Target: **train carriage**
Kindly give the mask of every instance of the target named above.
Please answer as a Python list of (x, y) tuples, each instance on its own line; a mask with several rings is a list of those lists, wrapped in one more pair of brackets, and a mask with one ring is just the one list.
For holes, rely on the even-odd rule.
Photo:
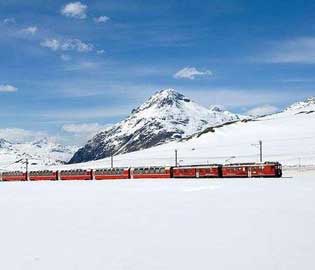
[(13, 172), (5, 172), (1, 173), (1, 180), (4, 181), (25, 181), (27, 180), (26, 173), (19, 171), (15, 171)]
[(173, 178), (195, 178), (196, 176), (196, 168), (192, 166), (188, 166), (186, 167), (175, 167), (172, 169), (173, 173)]
[(227, 178), (237, 178), (248, 177), (248, 165), (236, 164), (226, 164), (228, 165), (223, 165), (222, 170), (222, 177)]
[(172, 172), (171, 167), (141, 167), (137, 168), (131, 168), (130, 171), (130, 178), (133, 179), (147, 179), (145, 178), (155, 179), (159, 178), (160, 179), (165, 179), (172, 178)]
[(50, 181), (57, 180), (57, 172), (55, 171), (50, 171), (47, 170), (43, 171), (31, 171), (29, 174), (29, 180), (32, 181)]
[(90, 170), (82, 170), (78, 169), (80, 170), (63, 170), (59, 172), (60, 176), (59, 174), (60, 180), (68, 181), (66, 180), (92, 180), (92, 171)]
[(130, 177), (130, 169), (128, 168), (108, 168), (106, 169), (97, 169), (93, 171), (95, 181), (96, 180), (112, 180), (125, 179), (129, 179)]
[(173, 170), (173, 178), (210, 178), (217, 177), (215, 178), (221, 177), (221, 165), (213, 164), (214, 165), (210, 165), (190, 166), (174, 167)]

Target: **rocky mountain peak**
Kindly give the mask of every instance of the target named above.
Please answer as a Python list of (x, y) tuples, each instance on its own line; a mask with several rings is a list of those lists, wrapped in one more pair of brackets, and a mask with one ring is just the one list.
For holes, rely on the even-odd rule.
[(137, 112), (145, 110), (149, 108), (161, 109), (167, 107), (178, 107), (180, 104), (180, 102), (190, 102), (190, 99), (189, 99), (183, 95), (184, 94), (179, 93), (173, 89), (165, 89), (167, 90), (162, 90), (157, 92), (152, 96), (145, 102), (140, 106), (134, 110), (133, 109), (133, 113), (137, 113)]
[(293, 104), (283, 111), (288, 112), (304, 112), (315, 111), (315, 96), (313, 96), (308, 98), (303, 101), (297, 102)]
[(9, 146), (12, 144), (10, 142), (2, 138), (0, 138), (0, 148), (4, 148)]
[(153, 95), (152, 95), (150, 99), (165, 99), (173, 98), (175, 99), (183, 97), (184, 95), (180, 93), (173, 89), (169, 88), (170, 89), (166, 89), (158, 91)]
[(315, 96), (314, 96), (307, 98), (305, 101), (305, 103), (311, 104), (315, 104)]
[(219, 105), (211, 105), (209, 108), (210, 111), (217, 112), (224, 112), (225, 110), (223, 106)]
[(173, 89), (165, 89), (167, 90), (158, 91), (140, 106), (132, 111), (131, 115), (124, 120), (110, 128), (98, 134), (74, 155), (69, 163), (76, 163), (104, 158), (114, 154), (116, 155), (148, 148), (167, 142), (184, 138), (202, 130), (207, 127), (217, 125), (231, 121), (235, 121), (239, 120), (238, 116), (231, 113), (219, 111), (212, 111), (191, 100), (187, 97)]

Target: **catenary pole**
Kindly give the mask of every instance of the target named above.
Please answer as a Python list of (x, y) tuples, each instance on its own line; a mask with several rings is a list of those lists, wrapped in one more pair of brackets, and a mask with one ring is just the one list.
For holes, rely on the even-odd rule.
[(29, 160), (30, 159), (26, 158), (26, 179), (28, 182), (29, 178)]
[(179, 166), (178, 165), (178, 151), (179, 150), (175, 149), (175, 167)]

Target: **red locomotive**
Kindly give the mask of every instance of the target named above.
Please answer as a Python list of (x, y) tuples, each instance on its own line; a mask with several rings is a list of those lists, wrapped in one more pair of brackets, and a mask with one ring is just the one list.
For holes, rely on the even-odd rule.
[(280, 163), (274, 162), (267, 162), (263, 163), (249, 163), (233, 164), (223, 165), (222, 168), (222, 177), (227, 178), (237, 178), (241, 177), (245, 178), (258, 177), (281, 177), (282, 175), (282, 167)]
[(248, 163), (228, 164), (222, 165), (218, 164), (206, 165), (179, 166), (175, 167), (149, 167), (127, 168), (115, 168), (84, 170), (41, 171), (32, 171), (28, 173), (18, 172), (6, 172), (0, 173), (0, 181), (33, 181), (74, 180), (108, 180), (131, 179), (160, 179), (183, 178), (233, 178), (270, 177), (282, 177), (282, 167), (280, 163), (276, 162), (266, 162), (264, 163)]

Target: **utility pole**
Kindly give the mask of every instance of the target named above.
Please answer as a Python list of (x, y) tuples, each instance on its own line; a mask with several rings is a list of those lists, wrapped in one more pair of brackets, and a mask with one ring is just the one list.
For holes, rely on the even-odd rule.
[(113, 162), (114, 164), (113, 156), (111, 153), (111, 168), (113, 169), (114, 165)]
[(178, 152), (176, 148), (175, 150), (175, 167), (179, 166), (178, 165)]
[(262, 139), (261, 141), (260, 139), (258, 144), (250, 144), (253, 146), (257, 148), (258, 146), (259, 148), (259, 159), (262, 164), (263, 160), (263, 144)]
[(26, 158), (26, 164), (25, 162), (26, 166), (26, 180), (29, 181), (29, 160), (30, 159)]

